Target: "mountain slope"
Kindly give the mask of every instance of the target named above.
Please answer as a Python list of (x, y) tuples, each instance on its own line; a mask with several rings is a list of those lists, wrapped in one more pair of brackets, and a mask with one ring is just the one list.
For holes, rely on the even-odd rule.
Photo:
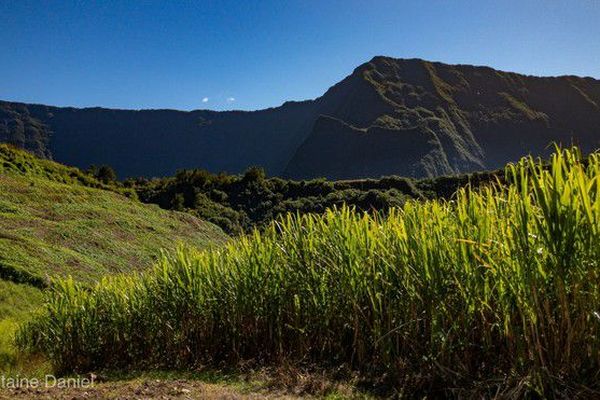
[(549, 154), (549, 143), (577, 144), (585, 152), (600, 147), (600, 80), (572, 76), (554, 77), (534, 77), (465, 65), (450, 65), (419, 60), (375, 57), (316, 99), (302, 102), (288, 102), (279, 107), (252, 112), (230, 111), (226, 112), (155, 110), (130, 111), (95, 108), (78, 109), (0, 102), (0, 139), (71, 165), (86, 167), (92, 164), (110, 164), (123, 176), (166, 176), (182, 168), (202, 168), (215, 172), (224, 171), (237, 174), (252, 165), (263, 166), (269, 174), (301, 179), (320, 177), (351, 179), (395, 174), (419, 177), (497, 168), (528, 153), (539, 155)]
[[(357, 86), (346, 81), (361, 80), (367, 94), (352, 93), (354, 97), (365, 101), (346, 104), (318, 117), (313, 129), (287, 166), (285, 175), (297, 178), (324, 176), (331, 178), (350, 178), (397, 174), (409, 176), (431, 176), (484, 169), (495, 169), (528, 153), (539, 155), (550, 154), (549, 144), (555, 142), (567, 145), (576, 143), (586, 152), (600, 147), (600, 81), (575, 77), (542, 78), (497, 71), (490, 68), (459, 65), (455, 66), (418, 60), (400, 60), (376, 56), (372, 61), (357, 68), (352, 75), (339, 85)], [(333, 95), (328, 92), (323, 98)]]
[[(304, 138), (309, 128), (306, 121), (310, 121), (314, 106), (311, 102), (289, 103), (281, 107), (254, 112), (230, 111), (226, 112), (202, 111), (183, 112), (172, 110), (115, 110), (99, 108), (78, 109), (0, 102), (0, 141), (15, 144), (41, 155), (51, 154), (52, 158), (65, 164), (86, 168), (92, 164), (107, 164), (113, 166), (122, 177), (173, 175), (178, 169), (200, 167), (215, 171), (239, 172), (250, 165), (261, 165), (270, 173), (280, 173)], [(34, 123), (38, 124), (34, 134), (33, 128), (25, 129)]]
[(225, 237), (221, 230), (210, 224), (183, 213), (169, 212), (152, 205), (145, 205), (121, 194), (84, 185), (75, 178), (81, 172), (49, 161), (37, 159), (25, 152), (0, 145), (0, 278), (42, 285), (47, 276), (72, 275), (79, 280), (90, 281), (109, 273), (124, 272), (147, 267), (162, 248), (174, 248), (177, 242), (202, 247), (214, 242), (222, 242)]

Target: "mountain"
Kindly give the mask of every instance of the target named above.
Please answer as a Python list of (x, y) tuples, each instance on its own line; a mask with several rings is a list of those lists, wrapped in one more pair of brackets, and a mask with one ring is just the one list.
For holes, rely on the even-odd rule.
[(526, 154), (549, 155), (551, 143), (576, 144), (586, 153), (600, 147), (600, 80), (572, 76), (536, 77), (466, 65), (450, 65), (416, 59), (399, 59), (376, 57), (357, 68), (351, 74), (315, 100), (285, 103), (280, 107), (251, 112), (233, 111), (115, 110), (99, 108), (78, 109), (0, 102), (0, 140), (19, 145), (41, 156), (51, 157), (67, 164), (84, 167), (94, 164), (111, 164), (121, 176), (165, 176), (183, 168), (202, 168), (215, 172), (239, 173), (251, 165), (263, 166), (269, 174), (298, 179), (321, 177), (344, 179), (398, 175), (426, 177), (497, 168)]
[[(401, 60), (377, 57), (355, 70), (353, 74), (328, 91), (322, 98), (332, 97), (336, 91), (343, 92), (342, 98), (348, 99), (346, 103), (318, 117), (310, 133), (288, 164), (285, 174), (294, 177), (312, 177), (324, 175), (333, 178), (361, 177), (397, 174), (409, 176), (431, 176), (485, 169), (495, 169), (528, 153), (539, 155), (549, 154), (549, 143), (577, 144), (586, 152), (600, 147), (600, 81), (570, 76), (551, 78), (532, 77), (480, 67), (460, 65), (454, 66), (417, 60)], [(359, 81), (363, 91), (352, 91), (359, 86)]]

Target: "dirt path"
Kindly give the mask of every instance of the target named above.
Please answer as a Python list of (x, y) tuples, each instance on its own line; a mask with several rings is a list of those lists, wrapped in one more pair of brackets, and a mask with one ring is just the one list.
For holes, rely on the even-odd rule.
[(151, 400), (182, 399), (226, 399), (230, 400), (269, 399), (284, 399), (288, 400), (301, 399), (299, 397), (271, 392), (246, 393), (233, 387), (222, 385), (189, 380), (156, 380), (125, 381), (98, 383), (90, 388), (47, 388), (37, 389), (29, 388), (5, 389), (0, 392), (0, 399), (28, 399), (69, 400), (112, 399)]

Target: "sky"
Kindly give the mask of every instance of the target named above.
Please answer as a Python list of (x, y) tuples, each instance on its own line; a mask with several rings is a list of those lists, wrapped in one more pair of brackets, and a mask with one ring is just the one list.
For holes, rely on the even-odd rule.
[(363, 63), (378, 55), (402, 58), (418, 58), (455, 64), (487, 65), (502, 70), (549, 76), (569, 74), (600, 78), (600, 0), (501, 0), (329, 1), (242, 0), (238, 1), (50, 1), (0, 0), (0, 99), (53, 105), (82, 107), (95, 106), (130, 109), (161, 108), (182, 109), (251, 110), (277, 106), (288, 100), (300, 100), (316, 98)]

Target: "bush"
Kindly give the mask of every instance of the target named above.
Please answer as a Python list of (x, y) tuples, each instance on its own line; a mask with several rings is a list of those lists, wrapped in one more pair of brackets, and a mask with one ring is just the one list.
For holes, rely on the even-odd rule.
[(174, 196), (171, 203), (171, 209), (178, 211), (183, 211), (185, 207), (185, 199), (182, 193), (178, 193), (174, 195)]
[(101, 165), (97, 170), (95, 176), (98, 180), (104, 183), (108, 183), (113, 182), (117, 180), (117, 176), (113, 168), (107, 165)]

